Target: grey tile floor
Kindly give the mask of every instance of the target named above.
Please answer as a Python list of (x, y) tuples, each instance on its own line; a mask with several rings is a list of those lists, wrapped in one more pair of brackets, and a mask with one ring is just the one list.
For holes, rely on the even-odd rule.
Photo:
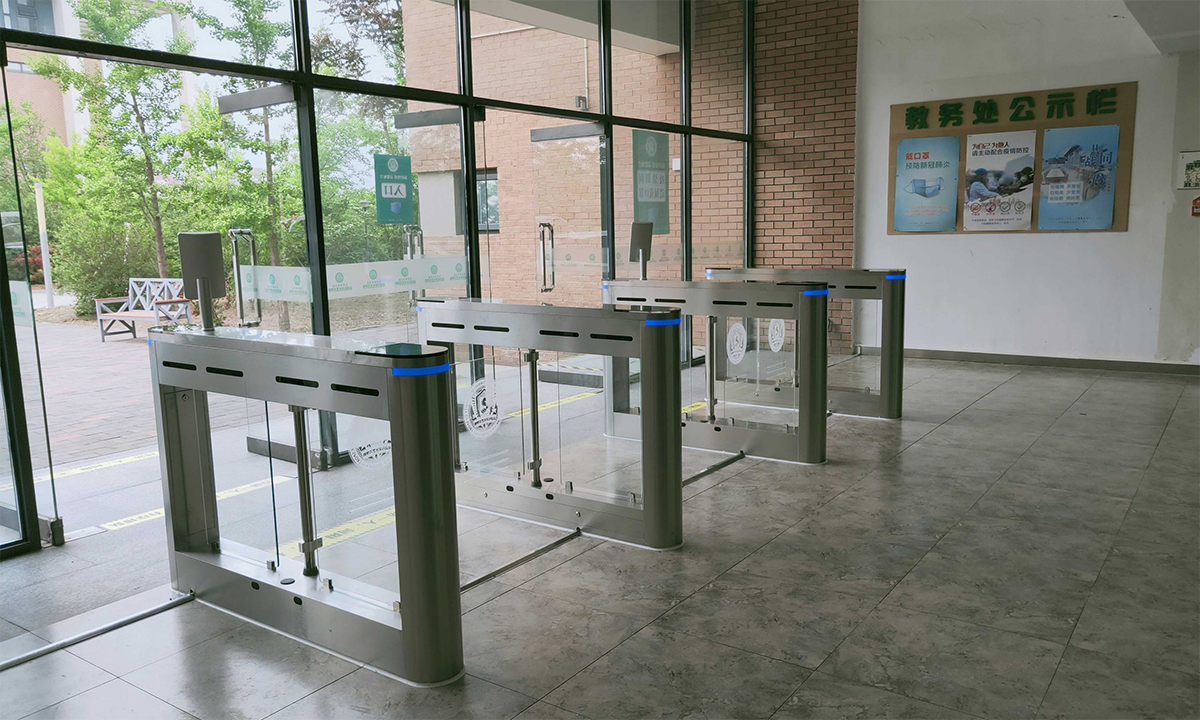
[[(0, 674), (0, 719), (30, 717), (324, 718), (329, 717), (635, 718), (648, 717), (767, 718), (1191, 718), (1200, 716), (1200, 383), (1185, 377), (930, 361), (908, 361), (905, 421), (893, 422), (844, 417), (829, 419), (829, 464), (814, 468), (746, 460), (687, 488), (684, 548), (661, 554), (594, 540), (577, 540), (478, 589), (464, 605), (465, 679), (437, 690), (418, 690), (195, 602)], [(362, 556), (341, 558), (348, 567), (376, 567), (390, 549), (361, 538)], [(45, 552), (46, 572), (69, 578), (71, 562)], [(10, 643), (52, 640), (23, 634), (19, 624), (4, 629)], [(491, 536), (502, 529), (482, 521), (464, 532)], [(486, 556), (470, 555), (469, 562), (486, 568)], [(4, 593), (4, 603), (21, 603), (20, 594)]]

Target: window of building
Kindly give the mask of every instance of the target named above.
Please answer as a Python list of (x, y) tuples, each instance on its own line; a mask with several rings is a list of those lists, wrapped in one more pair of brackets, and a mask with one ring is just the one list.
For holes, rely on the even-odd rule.
[(481, 231), (494, 231), (499, 229), (499, 210), (498, 179), (497, 172), (493, 169), (486, 169), (477, 171), (476, 185), (478, 226)]

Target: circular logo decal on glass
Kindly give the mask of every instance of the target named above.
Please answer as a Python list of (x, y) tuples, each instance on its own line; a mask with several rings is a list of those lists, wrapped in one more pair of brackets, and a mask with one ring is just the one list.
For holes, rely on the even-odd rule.
[(353, 438), (356, 444), (349, 449), (349, 454), (354, 464), (362, 469), (371, 469), (390, 468), (391, 442), (389, 435), (390, 427), (386, 422), (357, 416), (345, 415), (346, 429), (344, 437)]
[(438, 275), (438, 268), (436, 265), (432, 265), (430, 270), (430, 274), (435, 276)]
[(736, 365), (741, 363), (745, 355), (747, 343), (747, 334), (744, 326), (740, 322), (734, 324), (728, 331), (727, 335), (726, 346), (727, 357), (730, 363)]
[(409, 274), (409, 268), (404, 266), (401, 270), (401, 275), (406, 278)]
[(654, 157), (657, 152), (657, 141), (653, 135), (647, 137), (644, 147), (647, 157)]
[(456, 264), (456, 272), (462, 272), (463, 270), (463, 266), (461, 263), (457, 263), (459, 264)]
[(475, 382), (471, 387), (463, 407), (463, 422), (466, 428), (471, 435), (478, 438), (486, 438), (496, 433), (500, 426), (500, 417), (499, 408), (496, 401), (496, 394), (494, 382), (486, 377)]
[(335, 276), (335, 279), (337, 283), (342, 283), (344, 280), (344, 276), (342, 272), (338, 272)]
[(300, 277), (297, 273), (297, 275), (294, 275), (294, 277), (293, 281), (295, 286), (299, 286), (300, 282)]
[(274, 274), (273, 273), (269, 275), (269, 282), (272, 286), (276, 284), (276, 278)]
[(393, 173), (397, 172), (399, 168), (399, 164), (397, 158), (389, 158), (387, 161), (387, 166), (389, 171)]
[(375, 271), (374, 269), (369, 272), (369, 276), (371, 280), (373, 280), (377, 279), (378, 274), (376, 270)]
[(769, 325), (768, 333), (769, 345), (771, 351), (777, 353), (781, 351), (784, 345), (785, 333), (785, 324), (783, 319), (772, 319)]

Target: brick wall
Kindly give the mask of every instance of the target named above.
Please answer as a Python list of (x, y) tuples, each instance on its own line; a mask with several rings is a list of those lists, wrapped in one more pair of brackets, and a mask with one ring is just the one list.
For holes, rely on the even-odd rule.
[[(853, 267), (854, 140), (855, 134), (858, 3), (854, 0), (758, 0), (756, 11), (755, 83), (756, 201), (756, 265), (762, 267)], [(850, 303), (836, 300), (830, 304), (830, 349), (850, 347)]]

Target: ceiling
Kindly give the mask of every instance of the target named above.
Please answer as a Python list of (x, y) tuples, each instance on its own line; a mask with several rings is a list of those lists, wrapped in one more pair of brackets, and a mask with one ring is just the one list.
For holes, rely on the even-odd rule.
[(1161, 53), (1187, 52), (1200, 50), (1200, 3), (1196, 0), (1124, 0), (1124, 4)]

